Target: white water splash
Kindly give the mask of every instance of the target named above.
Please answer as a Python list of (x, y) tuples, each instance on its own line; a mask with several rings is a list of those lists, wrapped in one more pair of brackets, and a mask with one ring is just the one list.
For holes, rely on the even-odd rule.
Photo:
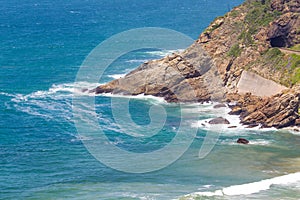
[(184, 195), (185, 199), (197, 198), (195, 197), (206, 196), (210, 197), (213, 196), (231, 196), (248, 195), (261, 192), (262, 191), (268, 190), (274, 185), (286, 185), (293, 184), (299, 182), (300, 182), (300, 172), (296, 172), (298, 173), (294, 173), (269, 179), (262, 180), (257, 182), (250, 183), (239, 185), (235, 185), (231, 186), (218, 190), (210, 192), (211, 191), (205, 192), (196, 192), (185, 196)]

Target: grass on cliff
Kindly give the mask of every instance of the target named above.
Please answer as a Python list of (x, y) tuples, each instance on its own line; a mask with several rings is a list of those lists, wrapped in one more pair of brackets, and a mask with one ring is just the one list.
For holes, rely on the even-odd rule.
[(300, 82), (300, 68), (297, 68), (294, 73), (294, 74), (291, 78), (292, 83), (293, 85)]
[(233, 45), (227, 54), (229, 56), (236, 58), (241, 54), (242, 50), (239, 46), (239, 44), (234, 44), (236, 45)]
[(292, 54), (288, 55), (283, 53), (277, 48), (270, 48), (263, 56), (263, 57), (265, 64), (268, 64), (272, 65), (274, 70), (279, 71), (280, 71), (282, 75), (281, 79), (281, 83), (287, 86), (291, 86), (297, 84), (295, 83), (300, 83), (300, 55)]
[(294, 46), (290, 48), (291, 50), (300, 51), (300, 44), (296, 44), (298, 45), (294, 45)]
[(291, 68), (292, 74), (291, 79), (292, 85), (297, 84), (295, 83), (300, 83), (300, 55), (292, 54), (290, 57)]
[(242, 43), (246, 45), (246, 46), (250, 46), (250, 45), (254, 44), (254, 38), (253, 40), (252, 36), (249, 31), (245, 31), (245, 29), (238, 37), (238, 39), (242, 41)]
[[(242, 44), (249, 46), (253, 45), (255, 41), (254, 42), (253, 36), (263, 27), (267, 26), (270, 22), (274, 21), (277, 17), (281, 15), (281, 13), (277, 11), (272, 11), (271, 6), (270, 0), (249, 0), (245, 2), (245, 4), (247, 9), (247, 13), (244, 20), (243, 25), (239, 30), (240, 34), (238, 38)], [(232, 12), (231, 15), (235, 15), (239, 12)]]
[(268, 24), (277, 18), (277, 17), (281, 15), (281, 13), (277, 11), (272, 11), (269, 3), (262, 4), (262, 2), (261, 1), (258, 1), (254, 2), (249, 6), (250, 8), (245, 18), (245, 20), (248, 25), (250, 34), (254, 34), (257, 33), (260, 28), (265, 26), (270, 25)]

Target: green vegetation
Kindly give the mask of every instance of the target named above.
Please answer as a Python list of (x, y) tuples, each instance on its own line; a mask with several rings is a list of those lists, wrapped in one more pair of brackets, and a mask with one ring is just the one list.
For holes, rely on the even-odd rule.
[(298, 45), (295, 45), (289, 49), (293, 50), (300, 51), (300, 44), (296, 44)]
[(300, 55), (293, 54), (289, 55), (283, 53), (277, 48), (272, 48), (270, 49), (264, 53), (262, 62), (258, 61), (259, 62), (263, 63), (263, 65), (272, 66), (273, 70), (278, 71), (281, 73), (281, 78), (280, 80), (281, 84), (288, 86), (295, 85), (295, 84), (300, 82)]
[(257, 1), (251, 2), (249, 6), (250, 8), (245, 18), (245, 21), (248, 25), (250, 34), (254, 34), (258, 32), (258, 29), (259, 31), (261, 27), (266, 26), (272, 21), (278, 17), (281, 13), (276, 11), (272, 11), (270, 5), (270, 1), (266, 0), (267, 1)]
[(293, 85), (300, 82), (300, 67), (296, 69), (292, 77), (291, 76), (291, 81)]
[(235, 17), (239, 16), (240, 12), (238, 10), (234, 10), (230, 12), (229, 15), (230, 17), (237, 18)]
[[(240, 43), (245, 45), (246, 46), (251, 46), (255, 45), (255, 41), (253, 37), (262, 27), (269, 25), (269, 23), (276, 19), (282, 13), (280, 13), (276, 11), (271, 11), (270, 0), (249, 0), (245, 2), (247, 10), (247, 13), (244, 20), (241, 25), (237, 23), (238, 24), (234, 24), (234, 28), (235, 32), (239, 33), (239, 37), (238, 38)], [(240, 13), (236, 9), (229, 14), (234, 17)]]
[[(286, 73), (285, 72), (285, 68), (287, 65), (288, 64), (284, 58), (284, 54), (277, 48), (271, 48), (267, 50), (263, 56), (264, 62), (266, 64), (270, 64), (268, 65), (273, 66), (273, 69), (277, 71), (281, 71), (282, 74)], [(287, 85), (289, 84), (285, 83), (285, 80), (282, 80), (282, 84), (283, 82), (286, 86)]]
[(291, 81), (292, 85), (293, 85), (300, 82), (300, 55), (292, 54), (290, 57), (290, 62), (289, 60), (291, 75)]
[[(279, 81), (282, 84), (288, 87), (300, 82), (300, 69), (299, 71), (300, 65), (300, 56), (292, 54), (292, 55), (285, 54), (280, 51), (280, 49), (276, 48), (271, 48), (262, 54), (262, 55), (261, 59), (259, 59), (250, 63), (246, 66), (245, 65), (245, 69), (251, 71), (253, 66), (255, 66), (259, 65), (263, 68), (269, 68), (269, 71), (280, 76), (281, 77), (275, 77), (273, 80), (272, 77), (267, 77), (270, 79), (275, 81)], [(256, 71), (256, 73), (258, 73), (259, 74), (260, 73)]]
[(231, 56), (235, 58), (239, 56), (240, 55), (242, 50), (240, 49), (239, 44), (236, 44), (232, 46), (228, 53), (228, 56)]
[(270, 49), (266, 52), (265, 57), (270, 60), (273, 60), (279, 58), (281, 59), (284, 54), (277, 48), (272, 48)]
[(300, 55), (292, 54), (291, 57), (291, 62), (290, 60), (291, 64), (291, 69), (293, 70), (300, 67)]
[[(246, 13), (244, 20), (233, 20), (232, 27), (231, 25), (233, 35), (238, 35), (237, 42), (233, 45), (231, 47), (226, 55), (235, 58), (239, 57), (244, 49), (254, 49), (260, 45), (254, 36), (264, 27), (268, 26), (273, 21), (277, 19), (282, 13), (271, 10), (271, 0), (247, 0), (240, 9), (234, 10), (227, 14), (228, 17), (237, 18), (242, 13)], [(248, 63), (245, 67), (246, 70), (252, 70), (257, 71), (260, 67), (268, 69), (262, 73), (262, 77), (264, 75), (268, 78), (279, 82), (284, 85), (289, 87), (298, 83), (300, 83), (300, 55), (283, 53), (279, 48), (270, 48), (261, 54), (261, 57)], [(219, 22), (216, 19), (207, 31), (212, 31), (216, 29), (220, 26)], [(292, 50), (300, 51), (300, 43), (290, 48)], [(300, 27), (299, 32), (300, 34)]]
[(250, 33), (249, 32), (244, 30), (239, 36), (238, 39), (243, 41), (241, 42), (243, 43), (247, 46), (249, 46), (255, 43), (254, 42), (254, 41)]

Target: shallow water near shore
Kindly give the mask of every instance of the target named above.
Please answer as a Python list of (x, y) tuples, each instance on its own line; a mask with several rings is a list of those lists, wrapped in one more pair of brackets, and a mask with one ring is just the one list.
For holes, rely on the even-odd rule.
[[(149, 152), (162, 148), (173, 139), (183, 116), (187, 119), (184, 125), (187, 132), (197, 129), (197, 133), (189, 149), (175, 162), (163, 169), (145, 174), (131, 174), (117, 171), (106, 166), (94, 158), (82, 143), (93, 139), (78, 134), (74, 124), (72, 101), (75, 93), (78, 98), (87, 95), (82, 89), (96, 87), (99, 83), (85, 82), (74, 84), (76, 73), (85, 57), (96, 45), (113, 34), (132, 28), (147, 26), (157, 26), (174, 29), (182, 32), (196, 39), (199, 34), (210, 22), (215, 17), (223, 14), (243, 1), (179, 1), (174, 5), (167, 2), (154, 1), (150, 2), (98, 1), (73, 1), (69, 2), (49, 1), (36, 2), (31, 0), (24, 2), (8, 1), (0, 9), (1, 49), (0, 96), (0, 199), (122, 199), (126, 200), (143, 199), (163, 200), (168, 199), (300, 199), (299, 169), (300, 165), (300, 134), (286, 130), (264, 129), (246, 129), (240, 125), (234, 116), (227, 116), (226, 110), (212, 108), (214, 103), (200, 104), (169, 104), (158, 98), (140, 96), (130, 99), (130, 113), (133, 121), (139, 125), (146, 125), (150, 123), (149, 110), (153, 105), (160, 105), (166, 110), (168, 118), (159, 135), (150, 140), (140, 136), (144, 133), (137, 132), (138, 139), (126, 136), (115, 122), (110, 109), (112, 98), (127, 101), (123, 96), (95, 95), (95, 103), (97, 118), (101, 127), (109, 138), (111, 143), (121, 148), (140, 153)], [(127, 73), (145, 61), (162, 57), (171, 52), (163, 50), (146, 49), (125, 55), (114, 62), (99, 82), (104, 83)], [(228, 118), (237, 128), (222, 127), (222, 132), (210, 154), (201, 160), (198, 155), (206, 134), (215, 134), (209, 131), (205, 121), (221, 115)], [(250, 141), (250, 145), (240, 145), (235, 142), (240, 136)], [(247, 183), (254, 183), (244, 190), (242, 185)], [(289, 175), (287, 178), (273, 178)], [(165, 160), (163, 155), (159, 160)]]

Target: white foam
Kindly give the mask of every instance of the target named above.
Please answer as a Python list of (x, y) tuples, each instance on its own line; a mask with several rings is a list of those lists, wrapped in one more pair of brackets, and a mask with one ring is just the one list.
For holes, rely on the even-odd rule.
[(300, 127), (295, 126), (293, 127), (287, 127), (282, 130), (285, 130), (294, 135), (299, 135), (300, 137)]
[(153, 95), (147, 95), (141, 94), (133, 96), (131, 95), (114, 94), (110, 93), (105, 93), (97, 95), (100, 96), (115, 97), (124, 98), (137, 99), (154, 100), (156, 102), (165, 104), (167, 103), (165, 99), (161, 97), (151, 96)]
[(237, 131), (248, 130), (252, 130), (262, 132), (272, 131), (276, 131), (279, 130), (273, 127), (269, 128), (262, 128), (260, 125), (255, 127), (249, 128), (248, 129), (246, 125), (241, 124), (240, 118), (239, 115), (231, 115), (228, 113), (232, 110), (228, 107), (214, 108), (213, 106), (217, 104), (218, 103), (212, 103), (210, 107), (206, 107), (204, 110), (200, 109), (199, 113), (204, 112), (211, 115), (212, 116), (208, 119), (200, 120), (191, 124), (191, 126), (195, 128), (197, 127), (205, 130), (213, 128), (213, 127), (217, 125), (209, 124), (208, 122), (213, 119), (218, 117), (222, 117), (226, 119), (231, 123), (229, 124), (223, 124), (222, 127), (223, 133), (231, 135), (233, 133), (237, 133)]
[[(247, 147), (249, 145), (262, 146), (268, 146), (272, 144), (272, 141), (261, 139), (257, 139), (253, 140), (250, 140), (248, 145), (246, 145), (244, 146)], [(220, 143), (224, 145), (241, 145), (236, 142), (237, 138), (235, 139), (226, 139), (221, 141)], [(240, 132), (237, 134), (236, 135), (240, 137), (241, 136), (245, 136), (248, 134), (246, 133)]]
[(78, 11), (76, 11), (70, 10), (72, 11), (68, 11), (72, 14), (80, 14), (82, 12)]
[[(192, 127), (196, 127), (204, 129), (210, 129), (217, 125), (211, 124), (209, 124), (209, 121), (213, 119), (218, 117), (222, 117), (226, 119), (231, 123), (229, 124), (224, 124), (222, 125), (222, 129), (226, 129), (227, 133), (229, 131), (240, 129), (244, 129), (243, 125), (240, 122), (239, 116), (237, 115), (229, 115), (230, 108), (226, 107), (216, 108), (212, 107), (217, 104), (213, 103), (211, 106), (207, 107), (203, 110), (200, 111), (203, 112), (207, 114), (210, 114), (211, 116), (210, 118), (197, 121), (192, 124)], [(236, 128), (227, 128), (231, 126), (236, 126)]]
[(272, 144), (272, 141), (268, 140), (260, 139), (256, 139), (258, 140), (253, 140), (249, 141), (249, 144), (252, 145), (264, 146), (268, 146)]
[(126, 72), (125, 74), (120, 74), (108, 75), (108, 77), (115, 79), (117, 79), (122, 78), (126, 76)]
[(134, 59), (126, 61), (128, 63), (144, 63), (148, 61), (149, 60), (141, 59)]
[(262, 191), (270, 189), (272, 185), (286, 185), (293, 184), (299, 182), (300, 182), (300, 172), (296, 172), (298, 173), (294, 173), (269, 179), (264, 180), (256, 182), (239, 185), (235, 185), (231, 186), (218, 190), (210, 192), (197, 192), (184, 196), (187, 197), (208, 196), (230, 196), (247, 195), (261, 192)]
[(74, 94), (79, 95), (92, 95), (87, 92), (83, 92), (83, 89), (89, 88), (94, 88), (99, 85), (98, 83), (78, 82), (76, 83), (53, 84), (48, 90), (41, 91), (37, 91), (29, 94), (6, 94), (4, 95), (12, 97), (10, 102), (6, 102), (6, 106), (11, 108), (13, 107), (18, 110), (25, 113), (41, 117), (47, 120), (64, 120), (68, 121), (68, 122), (72, 120), (72, 99), (74, 96)]
[(11, 97), (15, 97), (15, 95), (3, 92), (0, 92), (0, 95), (5, 96)]
[(149, 51), (145, 53), (156, 56), (164, 57), (173, 53), (179, 53), (185, 50), (183, 49), (179, 49), (175, 50), (169, 50), (153, 51)]

